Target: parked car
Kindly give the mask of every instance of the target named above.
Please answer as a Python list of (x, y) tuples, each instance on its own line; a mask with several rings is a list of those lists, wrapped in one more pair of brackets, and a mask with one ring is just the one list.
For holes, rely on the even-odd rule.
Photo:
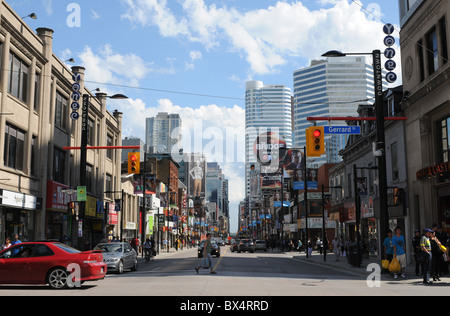
[(255, 251), (258, 250), (260, 250), (267, 251), (268, 247), (266, 240), (256, 240), (255, 243)]
[(108, 272), (113, 271), (122, 274), (125, 269), (130, 269), (135, 272), (138, 268), (137, 254), (134, 250), (129, 243), (117, 242), (113, 243), (102, 243), (97, 245), (93, 250), (101, 250), (103, 255), (104, 261), (107, 265)]
[(238, 253), (242, 252), (243, 251), (248, 251), (252, 253), (255, 251), (255, 245), (252, 239), (242, 239), (239, 241), (238, 248)]
[(232, 240), (231, 240), (230, 244), (230, 248), (231, 252), (237, 251), (238, 247), (239, 241), (240, 240), (234, 239)]
[[(216, 240), (211, 240), (211, 243), (213, 247), (211, 254), (213, 256), (220, 257), (220, 246), (217, 242)], [(203, 240), (200, 244), (198, 248), (198, 258), (203, 258), (203, 251), (206, 240)]]
[[(69, 287), (89, 281), (104, 279), (107, 269), (106, 265), (103, 261), (103, 257), (101, 251), (86, 251), (82, 252), (59, 242), (28, 242), (15, 245), (0, 252), (0, 284), (48, 284), (51, 288), (60, 289)], [(79, 269), (79, 273), (72, 267), (75, 263)], [(73, 276), (72, 282), (69, 282), (69, 276)]]

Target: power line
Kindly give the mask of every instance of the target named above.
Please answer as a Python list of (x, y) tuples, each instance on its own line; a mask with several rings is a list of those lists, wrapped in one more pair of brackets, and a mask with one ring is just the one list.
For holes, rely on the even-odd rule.
[(111, 86), (124, 88), (141, 90), (159, 92), (187, 95), (194, 96), (204, 97), (217, 98), (223, 99), (238, 100), (243, 101), (244, 99), (243, 98), (231, 97), (215, 95), (196, 93), (171, 90), (160, 89), (141, 87), (131, 86), (119, 84), (108, 83), (104, 83), (93, 81), (91, 81), (85, 80), (85, 83), (91, 83), (101, 85)]

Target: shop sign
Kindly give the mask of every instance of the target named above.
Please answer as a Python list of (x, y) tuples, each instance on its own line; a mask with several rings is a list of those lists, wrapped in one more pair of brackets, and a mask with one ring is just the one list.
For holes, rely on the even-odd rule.
[(37, 197), (17, 192), (14, 192), (6, 190), (1, 190), (1, 200), (0, 204), (5, 206), (9, 206), (26, 209), (36, 210), (36, 209), (40, 210), (42, 206), (41, 199), (37, 198)]
[(416, 172), (416, 180), (420, 180), (433, 177), (434, 176), (441, 176), (445, 173), (450, 171), (450, 162), (442, 162), (444, 163), (437, 164), (423, 169)]
[(77, 201), (77, 194), (75, 190), (71, 190), (68, 186), (49, 180), (47, 183), (47, 199), (46, 208), (49, 210), (56, 210), (67, 211), (68, 207), (68, 203), (72, 202)]
[(118, 223), (118, 214), (116, 210), (116, 205), (113, 203), (108, 203), (108, 225), (117, 225)]

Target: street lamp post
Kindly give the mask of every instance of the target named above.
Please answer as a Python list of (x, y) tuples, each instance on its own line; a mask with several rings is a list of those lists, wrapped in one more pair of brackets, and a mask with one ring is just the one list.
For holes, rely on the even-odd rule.
[[(97, 96), (92, 96), (88, 94), (83, 94), (82, 101), (82, 119), (81, 126), (82, 124), (81, 133), (81, 141), (80, 168), (80, 186), (87, 186), (87, 174), (86, 170), (87, 166), (87, 154), (88, 132), (89, 102), (90, 98), (94, 98)], [(80, 208), (79, 219), (83, 226), (84, 221), (86, 202), (84, 201), (80, 201)], [(125, 99), (129, 98), (122, 94), (116, 94), (112, 96), (101, 95), (101, 97), (113, 99)], [(82, 250), (83, 241), (83, 237), (79, 233), (78, 242), (78, 248)]]
[[(124, 189), (120, 190), (122, 191), (107, 191), (103, 192), (106, 194), (109, 193), (113, 193), (113, 194), (117, 193), (121, 193), (121, 205), (120, 209), (121, 213), (120, 224), (120, 241), (123, 241), (123, 229), (124, 211)], [(105, 225), (107, 224), (105, 218)], [(106, 236), (105, 237), (106, 239)]]
[[(387, 172), (386, 161), (385, 138), (384, 114), (382, 94), (383, 94), (382, 79), (381, 50), (373, 50), (372, 53), (344, 53), (334, 50), (321, 55), (324, 57), (343, 57), (349, 55), (372, 55), (373, 60), (374, 80), (375, 105), (376, 115), (376, 148), (380, 153), (378, 156), (378, 167), (380, 210), (379, 221), (380, 219), (380, 243), (386, 235), (389, 228), (388, 198), (387, 193)], [(382, 252), (384, 251), (380, 244), (381, 253)]]

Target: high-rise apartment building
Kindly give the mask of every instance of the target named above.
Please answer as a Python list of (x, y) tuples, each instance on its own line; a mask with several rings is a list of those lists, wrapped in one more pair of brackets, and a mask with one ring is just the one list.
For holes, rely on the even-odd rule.
[[(352, 57), (329, 58), (325, 60), (313, 61), (309, 67), (294, 71), (294, 131), (293, 135), (295, 148), (303, 148), (306, 144), (305, 130), (313, 123), (307, 121), (307, 117), (319, 116), (324, 117), (335, 116), (358, 116), (357, 111), (358, 105), (362, 104), (373, 105), (374, 101), (373, 66), (369, 64), (364, 56), (359, 57), (351, 56)], [(345, 135), (326, 136), (326, 155), (315, 159), (313, 164), (334, 163), (340, 161), (338, 154), (340, 150), (344, 148), (347, 139)], [(334, 121), (331, 125), (346, 125), (345, 121)], [(317, 121), (318, 126), (329, 125), (328, 121)]]
[(253, 150), (255, 141), (258, 136), (267, 132), (274, 132), (281, 136), (286, 143), (286, 147), (292, 147), (291, 95), (291, 89), (283, 85), (264, 85), (262, 81), (250, 81), (246, 83), (245, 103), (246, 117), (246, 152), (245, 156), (246, 166), (246, 179), (247, 197), (249, 194), (249, 179), (250, 165), (257, 162)]
[(170, 153), (176, 144), (181, 145), (181, 140), (182, 138), (181, 133), (182, 121), (179, 114), (169, 114), (166, 112), (159, 112), (156, 117), (146, 118), (146, 147), (148, 153)]

